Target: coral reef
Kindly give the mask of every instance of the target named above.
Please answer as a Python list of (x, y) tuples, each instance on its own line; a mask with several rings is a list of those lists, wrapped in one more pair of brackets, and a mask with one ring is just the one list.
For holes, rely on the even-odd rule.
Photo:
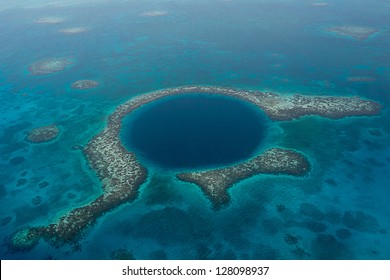
[(57, 72), (59, 72), (72, 65), (75, 63), (73, 59), (69, 58), (47, 58), (49, 59), (40, 60), (35, 62), (28, 66), (28, 70), (32, 75), (37, 76), (49, 74)]
[(343, 228), (336, 231), (336, 236), (340, 239), (347, 239), (351, 237), (352, 235), (352, 233), (347, 229)]
[(33, 228), (26, 227), (19, 230), (13, 234), (10, 238), (8, 243), (8, 247), (11, 252), (24, 251), (31, 249), (39, 242), (40, 238), (39, 230), (34, 228)]
[(294, 151), (277, 148), (273, 148), (266, 151), (262, 154), (252, 159), (233, 166), (217, 169), (196, 172), (192, 172), (177, 174), (177, 178), (183, 181), (197, 184), (211, 201), (214, 208), (218, 209), (230, 202), (230, 197), (227, 191), (233, 184), (250, 177), (259, 174), (281, 174), (297, 176), (304, 176), (310, 169), (310, 165), (307, 159), (301, 154)]
[(19, 178), (21, 179), (18, 179), (16, 186), (22, 186), (26, 184), (27, 182), (28, 181), (24, 178)]
[(284, 237), (285, 242), (290, 245), (295, 245), (299, 242), (300, 238), (297, 236), (291, 235), (293, 234), (286, 233)]
[(38, 184), (39, 188), (45, 188), (50, 185), (49, 184), (49, 183), (45, 181), (44, 181), (42, 182), (41, 182)]
[(324, 219), (325, 217), (324, 213), (319, 210), (315, 205), (308, 203), (302, 203), (299, 208), (300, 214), (301, 214), (314, 220), (315, 220), (319, 221)]
[(337, 34), (343, 36), (348, 36), (353, 38), (357, 40), (365, 40), (371, 36), (373, 34), (378, 32), (379, 31), (374, 28), (365, 27), (359, 26), (355, 26), (351, 25), (353, 26), (340, 26), (334, 27), (327, 29), (329, 31)]
[(95, 88), (100, 86), (100, 83), (98, 81), (90, 80), (78, 80), (71, 84), (72, 89), (84, 90), (89, 89)]
[(114, 251), (113, 251), (110, 256), (112, 260), (135, 260), (134, 256), (126, 249), (119, 249)]
[(14, 157), (9, 160), (9, 163), (12, 165), (18, 165), (22, 164), (25, 160), (25, 158), (24, 157), (16, 156), (18, 157)]
[(38, 127), (31, 130), (27, 132), (26, 140), (29, 142), (34, 143), (39, 143), (46, 142), (50, 141), (54, 139), (58, 136), (60, 130), (59, 129), (56, 125), (52, 124), (52, 125)]
[(167, 14), (168, 14), (168, 12), (163, 10), (156, 10), (154, 11), (150, 11), (142, 13), (141, 16), (154, 17), (159, 16), (163, 16)]
[(321, 7), (326, 6), (329, 4), (325, 2), (316, 2), (309, 4), (312, 6), (316, 6)]
[(88, 31), (88, 28), (82, 27), (71, 27), (67, 28), (64, 28), (59, 30), (60, 33), (67, 34), (75, 34), (82, 33)]
[(343, 216), (342, 221), (343, 225), (351, 229), (353, 229), (357, 231), (369, 233), (377, 233), (379, 228), (379, 225), (377, 219), (373, 216), (365, 213), (361, 211), (346, 211)]
[(5, 226), (7, 225), (12, 221), (13, 217), (11, 216), (7, 216), (2, 219), (1, 220), (0, 224), (1, 226)]
[(34, 205), (38, 205), (42, 203), (42, 197), (38, 195), (34, 197), (31, 201)]
[[(26, 250), (33, 247), (42, 238), (57, 246), (62, 244), (75, 242), (80, 235), (101, 216), (121, 205), (132, 201), (137, 197), (140, 186), (145, 182), (148, 175), (148, 170), (139, 163), (135, 154), (126, 150), (123, 146), (119, 137), (123, 118), (141, 106), (167, 96), (190, 93), (219, 94), (238, 98), (258, 106), (271, 120), (278, 121), (290, 120), (307, 115), (317, 115), (334, 119), (350, 116), (369, 116), (379, 114), (382, 106), (375, 102), (358, 98), (305, 96), (299, 95), (283, 96), (273, 93), (267, 93), (255, 91), (248, 91), (226, 88), (202, 86), (188, 86), (157, 91), (135, 97), (117, 107), (113, 113), (109, 115), (106, 127), (89, 141), (83, 149), (83, 153), (100, 180), (102, 185), (102, 193), (90, 202), (82, 206), (72, 209), (60, 217), (56, 221), (45, 226), (23, 228), (16, 232), (10, 237), (9, 246), (12, 250)], [(297, 176), (302, 176), (308, 173), (311, 165), (303, 154), (291, 150), (279, 148), (270, 148), (259, 155), (247, 161), (223, 168), (178, 174), (177, 178), (184, 181), (194, 183), (200, 186), (216, 209), (229, 203), (229, 196), (227, 189), (238, 182), (256, 174), (279, 174)], [(49, 141), (58, 135), (58, 128), (54, 125), (34, 129), (28, 134), (27, 139), (32, 142), (38, 142)], [(352, 222), (347, 212), (343, 223), (352, 228), (361, 228)], [(48, 183), (44, 181), (38, 184), (40, 188), (46, 187)], [(40, 70), (39, 64), (36, 68)]]
[(60, 17), (52, 16), (46, 16), (48, 17), (43, 17), (35, 20), (34, 23), (39, 24), (59, 24), (64, 22), (65, 21), (64, 18)]
[(347, 80), (349, 82), (375, 82), (376, 80), (377, 79), (373, 77), (361, 76), (350, 76), (352, 77), (348, 77)]

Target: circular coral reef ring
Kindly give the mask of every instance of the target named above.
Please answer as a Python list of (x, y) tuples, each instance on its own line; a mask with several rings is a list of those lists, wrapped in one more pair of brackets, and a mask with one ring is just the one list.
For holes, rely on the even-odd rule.
[[(109, 115), (107, 124), (102, 131), (92, 138), (82, 150), (91, 167), (96, 173), (102, 184), (103, 193), (91, 202), (83, 206), (73, 209), (66, 213), (55, 222), (45, 226), (29, 228), (27, 234), (25, 228), (13, 235), (11, 245), (19, 250), (33, 246), (40, 237), (58, 244), (70, 243), (77, 239), (85, 229), (95, 222), (99, 217), (121, 205), (132, 201), (137, 197), (140, 187), (146, 180), (148, 176), (148, 170), (139, 162), (135, 153), (126, 150), (121, 141), (119, 135), (123, 118), (138, 108), (144, 105), (164, 97), (190, 93), (205, 94), (218, 94), (237, 98), (252, 103), (265, 112), (272, 121), (289, 121), (307, 115), (316, 115), (332, 119), (338, 119), (350, 116), (372, 116), (380, 113), (382, 106), (374, 101), (364, 100), (358, 97), (340, 97), (292, 95), (288, 96), (269, 92), (251, 91), (219, 87), (201, 86), (186, 86), (161, 90), (137, 96), (118, 106), (113, 113)], [(231, 166), (208, 170), (182, 173), (175, 175), (180, 180), (196, 184), (200, 187), (215, 209), (228, 205), (231, 201), (227, 190), (236, 183), (257, 174), (264, 174), (298, 176), (306, 176), (310, 170), (310, 164), (305, 155), (297, 151), (278, 147), (271, 147), (253, 158)]]
[(60, 132), (60, 129), (54, 124), (51, 125), (38, 127), (37, 127), (27, 132), (26, 139), (26, 141), (33, 143), (41, 143), (48, 142), (53, 140), (57, 137)]
[(67, 69), (74, 65), (77, 61), (73, 58), (64, 57), (60, 58), (50, 58), (36, 61), (31, 64), (27, 67), (28, 72), (33, 76), (39, 76), (46, 75), (62, 71)]
[[(137, 172), (147, 168), (142, 167), (134, 153), (126, 150), (121, 141), (119, 135), (123, 118), (141, 106), (162, 98), (170, 96), (195, 93), (200, 94), (216, 94), (234, 97), (253, 104), (263, 111), (272, 121), (289, 121), (307, 115), (316, 115), (333, 119), (338, 119), (350, 116), (370, 116), (379, 114), (382, 107), (379, 103), (355, 97), (310, 96), (296, 95), (285, 96), (270, 92), (250, 91), (230, 88), (201, 86), (185, 86), (157, 91), (135, 97), (119, 106), (109, 117), (107, 126), (87, 144), (84, 153), (91, 166), (96, 172), (103, 184), (103, 189), (117, 190), (133, 181)], [(310, 169), (310, 165), (305, 156), (297, 151), (271, 147), (254, 158), (233, 166), (219, 169), (177, 174), (177, 178), (198, 184), (214, 205), (218, 207), (229, 202), (229, 198), (226, 191), (230, 186), (239, 181), (254, 175), (262, 173), (269, 174), (282, 174), (296, 176), (302, 176), (308, 173)], [(139, 185), (131, 184), (131, 190), (135, 195), (138, 191)], [(224, 178), (217, 180), (209, 180), (204, 178), (213, 177), (213, 175)]]

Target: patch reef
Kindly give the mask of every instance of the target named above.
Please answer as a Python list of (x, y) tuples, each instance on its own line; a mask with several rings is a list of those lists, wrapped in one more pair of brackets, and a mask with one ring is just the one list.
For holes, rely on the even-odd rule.
[(27, 132), (26, 140), (29, 142), (34, 143), (39, 143), (48, 142), (54, 139), (58, 136), (60, 130), (59, 129), (56, 125), (52, 124), (52, 125), (37, 127)]

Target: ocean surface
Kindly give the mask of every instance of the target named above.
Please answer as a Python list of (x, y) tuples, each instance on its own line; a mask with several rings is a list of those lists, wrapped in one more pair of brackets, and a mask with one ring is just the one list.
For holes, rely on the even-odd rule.
[(135, 112), (128, 115), (124, 121), (121, 131), (122, 141), (129, 151), (134, 151), (145, 165), (179, 171), (198, 170), (226, 166), (252, 158), (259, 153), (266, 129), (267, 120), (264, 114), (255, 106), (235, 98), (229, 98), (222, 96), (206, 96), (198, 93), (176, 97), (166, 98), (144, 106)]
[[(390, 189), (389, 184), (390, 148), (390, 6), (388, 1), (336, 0), (319, 3), (310, 0), (270, 1), (231, 0), (169, 1), (65, 1), (38, 1), (25, 7), (22, 1), (6, 1), (0, 5), (0, 223), (0, 259), (109, 259), (123, 257), (139, 259), (390, 259)], [(42, 239), (32, 250), (12, 251), (8, 242), (13, 233), (24, 227), (50, 224), (71, 209), (85, 205), (102, 193), (101, 183), (76, 145), (85, 146), (106, 124), (108, 115), (119, 105), (133, 97), (152, 91), (184, 85), (206, 85), (275, 92), (283, 95), (294, 94), (327, 96), (360, 96), (383, 104), (382, 114), (372, 117), (351, 117), (338, 120), (309, 116), (290, 121), (276, 122), (265, 119), (261, 147), (282, 147), (305, 153), (311, 164), (311, 173), (305, 177), (259, 175), (240, 182), (228, 190), (233, 200), (228, 207), (215, 211), (198, 186), (177, 180), (169, 167), (157, 167), (145, 161), (149, 171), (147, 182), (141, 186), (138, 198), (107, 213), (86, 229), (75, 243), (54, 247)], [(71, 57), (75, 63), (62, 71), (34, 77), (27, 67), (38, 60)], [(25, 141), (26, 133), (34, 127), (55, 124), (61, 129), (58, 137), (51, 142), (36, 144)], [(374, 28), (379, 31), (363, 40), (336, 34), (327, 29), (339, 26), (357, 26)], [(99, 80), (100, 87), (87, 90), (74, 90), (71, 83), (81, 79)], [(84, 27), (86, 32), (67, 34), (59, 31), (71, 27)], [(45, 17), (61, 18), (60, 22), (43, 24), (36, 20)], [(216, 117), (209, 111), (203, 116), (211, 119)], [(137, 123), (136, 119), (126, 121)]]

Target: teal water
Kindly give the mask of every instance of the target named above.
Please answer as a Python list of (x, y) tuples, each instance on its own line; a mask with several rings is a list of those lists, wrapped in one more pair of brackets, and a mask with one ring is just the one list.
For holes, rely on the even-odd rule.
[[(386, 1), (328, 1), (329, 5), (322, 7), (311, 6), (309, 1), (119, 1), (109, 3), (83, 4), (79, 3), (61, 7), (43, 6), (27, 9), (20, 5), (9, 9), (1, 7), (0, 17), (0, 217), (1, 259), (110, 259), (114, 250), (125, 249), (138, 259), (390, 259), (390, 215), (388, 179), (390, 160), (389, 94), (390, 82), (390, 36), (388, 30), (388, 5)], [(15, 253), (8, 252), (7, 238), (18, 229), (30, 225), (44, 225), (55, 220), (70, 209), (84, 205), (100, 194), (101, 185), (80, 151), (71, 148), (75, 145), (84, 145), (104, 127), (108, 116), (118, 105), (132, 97), (158, 89), (193, 84), (200, 84), (299, 94), (360, 96), (378, 101), (385, 106), (381, 116), (366, 118), (348, 118), (336, 121), (315, 117), (307, 117), (289, 122), (271, 123), (262, 145), (286, 147), (305, 153), (311, 161), (312, 170), (308, 178), (296, 178), (259, 175), (239, 183), (229, 190), (232, 197), (232, 205), (216, 212), (197, 186), (178, 181), (169, 173), (153, 168), (137, 199), (106, 214), (87, 230), (77, 246), (69, 245), (56, 248), (42, 241), (32, 250)], [(33, 61), (53, 57), (73, 57), (76, 63), (72, 68), (50, 75), (32, 77), (26, 69)], [(23, 139), (30, 128), (53, 123), (60, 127), (61, 133), (56, 141), (43, 144), (30, 144)], [(377, 28), (379, 33), (363, 41), (331, 34), (323, 29), (341, 25), (358, 25)], [(87, 91), (71, 90), (71, 83), (79, 79), (97, 79), (103, 84), (100, 88)], [(54, 25), (36, 25), (33, 20), (47, 16), (62, 16), (65, 22)], [(60, 28), (86, 26), (88, 32), (72, 35), (59, 33)], [(350, 82), (347, 78), (358, 76), (375, 78), (368, 82)], [(166, 11), (162, 16), (142, 16), (146, 11)]]

